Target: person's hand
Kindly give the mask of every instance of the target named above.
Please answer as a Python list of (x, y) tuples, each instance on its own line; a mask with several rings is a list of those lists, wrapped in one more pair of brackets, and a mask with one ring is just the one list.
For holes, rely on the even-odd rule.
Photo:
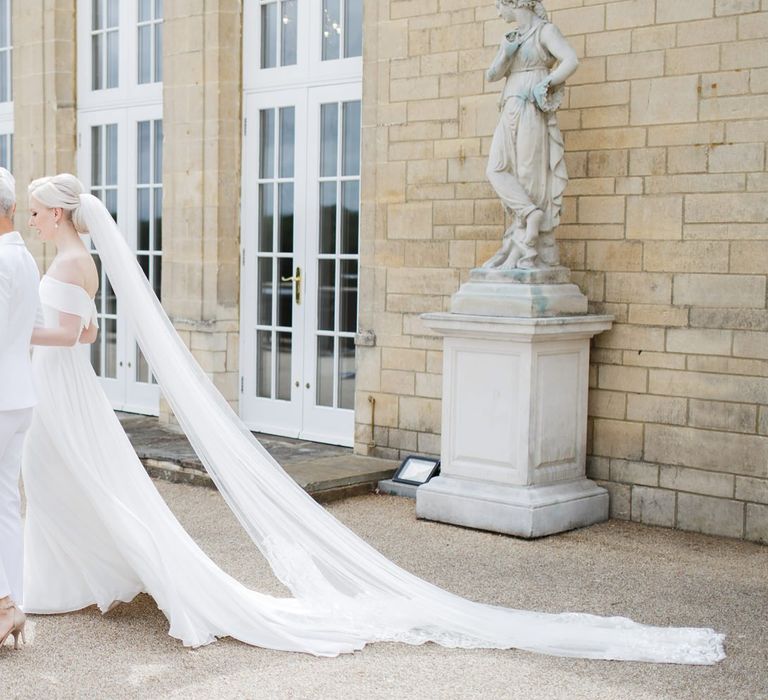
[(513, 31), (505, 35), (502, 44), (506, 57), (511, 58), (520, 46), (517, 31)]

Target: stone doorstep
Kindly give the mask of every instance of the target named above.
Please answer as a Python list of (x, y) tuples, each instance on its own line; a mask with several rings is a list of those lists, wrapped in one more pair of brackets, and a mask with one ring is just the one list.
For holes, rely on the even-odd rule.
[[(351, 449), (268, 435), (254, 434), (264, 447), (278, 460), (289, 475), (316, 500), (324, 503), (375, 491), (380, 480), (391, 477), (398, 466), (398, 462), (354, 455)], [(150, 476), (168, 481), (215, 488), (214, 483), (195, 454), (184, 435), (162, 425), (156, 418), (126, 414), (118, 414), (135, 449)]]

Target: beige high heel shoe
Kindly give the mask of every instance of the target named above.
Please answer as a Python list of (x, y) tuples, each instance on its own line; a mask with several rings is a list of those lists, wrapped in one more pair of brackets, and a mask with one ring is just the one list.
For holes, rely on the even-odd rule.
[(19, 636), (24, 644), (26, 644), (25, 631), (26, 615), (13, 604), (2, 609), (7, 610), (13, 610), (13, 613), (10, 627), (6, 630), (0, 629), (2, 636), (0, 640), (0, 646), (1, 648), (9, 636), (13, 634), (14, 640), (14, 650), (19, 650)]

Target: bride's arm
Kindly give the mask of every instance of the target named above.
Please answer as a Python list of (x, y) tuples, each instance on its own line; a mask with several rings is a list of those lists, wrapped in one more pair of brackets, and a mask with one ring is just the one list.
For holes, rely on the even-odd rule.
[(80, 316), (63, 312), (60, 312), (60, 322), (58, 327), (54, 328), (50, 328), (36, 327), (33, 331), (31, 345), (52, 346), (74, 346), (80, 337), (82, 322)]
[(98, 336), (98, 327), (95, 323), (91, 323), (91, 325), (81, 333), (78, 342), (82, 344), (91, 344), (95, 342)]

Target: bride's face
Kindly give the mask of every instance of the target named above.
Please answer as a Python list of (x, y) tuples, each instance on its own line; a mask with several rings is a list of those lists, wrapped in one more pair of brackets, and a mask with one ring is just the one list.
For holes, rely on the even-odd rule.
[(30, 216), (28, 224), (30, 228), (37, 229), (43, 241), (52, 240), (56, 229), (56, 218), (54, 209), (50, 209), (44, 206), (33, 197), (29, 198), (29, 206)]

